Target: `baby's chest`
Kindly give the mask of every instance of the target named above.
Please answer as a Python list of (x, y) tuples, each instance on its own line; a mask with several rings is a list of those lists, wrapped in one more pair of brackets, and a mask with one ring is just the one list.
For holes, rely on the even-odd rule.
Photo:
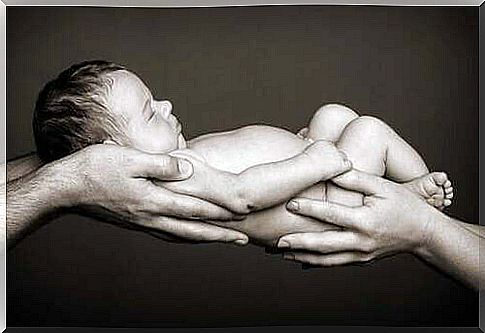
[(262, 126), (258, 128), (245, 129), (238, 131), (233, 131), (218, 135), (212, 136), (202, 140), (197, 140), (189, 147), (204, 158), (208, 164), (218, 169), (234, 173), (238, 173), (250, 167), (261, 164), (283, 160), (291, 157), (301, 152), (307, 144), (307, 143), (297, 137), (289, 132), (280, 129), (274, 130), (270, 127), (266, 126)]

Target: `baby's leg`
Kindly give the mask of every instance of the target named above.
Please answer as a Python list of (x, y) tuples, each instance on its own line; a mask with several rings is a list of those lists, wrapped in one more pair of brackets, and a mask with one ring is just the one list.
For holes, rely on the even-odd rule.
[[(361, 117), (348, 124), (336, 145), (346, 152), (356, 169), (392, 179), (399, 182), (406, 182), (406, 186), (429, 201), (429, 203), (439, 207), (450, 204), (447, 193), (451, 186), (445, 173), (430, 173), (420, 155), (391, 128), (383, 122), (375, 118), (369, 117)], [(327, 192), (328, 200), (353, 206), (362, 205), (362, 196), (342, 189), (335, 185), (329, 184)]]
[[(426, 198), (428, 202), (437, 206), (451, 204), (452, 191), (451, 184), (444, 173), (436, 173), (428, 174), (428, 169), (418, 153), (388, 126), (380, 120), (370, 117), (360, 117), (353, 111), (347, 107), (336, 104), (322, 106), (315, 114), (308, 128), (307, 136), (313, 140), (324, 139), (336, 142), (337, 146), (347, 153), (355, 168), (370, 173), (382, 176), (386, 176), (398, 182), (410, 182), (406, 185), (412, 190)], [(327, 200), (353, 206), (362, 205), (362, 196), (357, 193), (344, 190), (331, 183), (328, 183), (327, 192)]]
[[(346, 153), (353, 164), (354, 168), (362, 171), (380, 176), (387, 176), (399, 181), (408, 181), (428, 173), (427, 167), (417, 153), (388, 126), (375, 118), (363, 116), (351, 121), (346, 127), (336, 144), (341, 149)], [(358, 193), (344, 190), (333, 184), (329, 184), (327, 191), (327, 199), (332, 202), (335, 202), (352, 206), (362, 206), (362, 195)]]

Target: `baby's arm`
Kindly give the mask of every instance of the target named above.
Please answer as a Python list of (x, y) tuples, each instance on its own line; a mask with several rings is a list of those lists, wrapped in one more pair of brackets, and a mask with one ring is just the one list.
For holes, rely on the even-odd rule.
[(318, 182), (332, 178), (350, 169), (351, 165), (345, 157), (332, 143), (325, 141), (318, 141), (306, 147), (302, 152), (290, 158), (275, 162), (256, 165), (248, 168), (239, 173), (232, 173), (214, 168), (205, 163), (189, 151), (174, 152), (174, 155), (186, 158), (194, 164), (194, 174), (190, 179), (174, 183), (160, 183), (172, 191), (201, 198), (220, 205), (240, 214), (244, 214), (270, 207), (283, 202), (293, 197), (305, 189)]

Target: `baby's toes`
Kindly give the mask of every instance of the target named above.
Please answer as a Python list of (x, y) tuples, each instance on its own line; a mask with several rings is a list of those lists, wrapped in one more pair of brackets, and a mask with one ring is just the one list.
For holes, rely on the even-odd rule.
[(451, 205), (452, 204), (452, 200), (454, 196), (454, 193), (452, 185), (450, 181), (448, 179), (443, 186), (444, 191), (445, 195), (444, 206), (447, 207)]
[[(435, 183), (439, 186), (447, 187), (444, 185), (448, 182), (449, 182), (447, 174), (443, 172), (433, 172), (431, 175)], [(450, 181), (450, 185), (451, 187), (451, 183)]]
[(444, 207), (444, 200), (445, 200), (443, 196), (439, 194), (435, 194), (428, 198), (427, 200), (428, 204), (429, 204), (437, 208), (440, 208)]

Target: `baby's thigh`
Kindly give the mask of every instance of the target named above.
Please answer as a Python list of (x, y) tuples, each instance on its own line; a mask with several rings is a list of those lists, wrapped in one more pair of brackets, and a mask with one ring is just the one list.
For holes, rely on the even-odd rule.
[[(299, 232), (320, 232), (338, 228), (336, 226), (298, 215), (290, 213), (283, 204), (272, 208), (250, 214), (245, 220), (239, 222), (217, 223), (219, 225), (231, 228), (243, 232), (249, 236), (252, 243), (260, 245), (274, 247), (281, 236), (292, 233)], [(320, 183), (302, 192), (297, 196), (318, 200), (325, 200), (325, 183)]]

